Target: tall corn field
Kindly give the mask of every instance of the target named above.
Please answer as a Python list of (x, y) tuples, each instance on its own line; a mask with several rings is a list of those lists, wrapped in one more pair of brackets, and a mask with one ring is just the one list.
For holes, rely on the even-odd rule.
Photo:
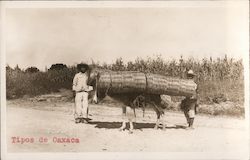
[(160, 55), (153, 58), (150, 57), (146, 59), (137, 58), (135, 61), (130, 61), (125, 64), (122, 59), (123, 58), (118, 58), (114, 64), (108, 64), (110, 65), (104, 64), (100, 66), (111, 70), (119, 71), (117, 70), (137, 71), (155, 73), (170, 76), (176, 77), (185, 78), (187, 70), (192, 69), (196, 74), (197, 82), (205, 81), (209, 80), (209, 81), (230, 79), (232, 81), (244, 78), (243, 77), (243, 67), (242, 60), (235, 60), (231, 58), (229, 60), (226, 55), (223, 59), (217, 58), (216, 60), (203, 58), (201, 61), (196, 60), (192, 58), (185, 60), (182, 57), (178, 60), (173, 59), (172, 61), (164, 61)]
[[(201, 103), (208, 103), (215, 96), (222, 94), (224, 94), (229, 100), (243, 103), (244, 99), (244, 77), (242, 60), (236, 60), (227, 57), (214, 59), (210, 58), (208, 59), (196, 60), (192, 58), (184, 59), (181, 56), (177, 61), (176, 59), (170, 60), (164, 60), (160, 55), (153, 57), (149, 57), (145, 59), (139, 58), (125, 63), (122, 58), (118, 58), (113, 64), (95, 64), (95, 65), (104, 69), (107, 69), (115, 71), (138, 71), (148, 73), (153, 73), (182, 78), (186, 78), (186, 73), (190, 68), (195, 72), (196, 76), (195, 80), (199, 88)], [(34, 73), (26, 72), (23, 70), (17, 69), (13, 69), (8, 66), (6, 68), (6, 80), (7, 98), (18, 98), (26, 95), (33, 96), (57, 91), (62, 88), (71, 89), (72, 81), (74, 76), (77, 71), (75, 66), (68, 67), (60, 70), (51, 70), (43, 72), (39, 71)]]

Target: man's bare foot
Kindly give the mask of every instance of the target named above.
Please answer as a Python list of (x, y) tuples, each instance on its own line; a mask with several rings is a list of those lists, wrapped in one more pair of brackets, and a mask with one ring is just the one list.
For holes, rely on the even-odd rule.
[(124, 131), (125, 129), (125, 127), (121, 127), (120, 126), (119, 131)]
[(163, 125), (162, 128), (163, 131), (166, 131), (166, 125)]
[(81, 119), (77, 118), (75, 120), (76, 125), (77, 124), (81, 122)]
[(188, 127), (186, 127), (186, 130), (194, 130), (194, 127), (192, 126)]
[(84, 118), (80, 120), (82, 121), (81, 122), (85, 124), (88, 124), (88, 120)]

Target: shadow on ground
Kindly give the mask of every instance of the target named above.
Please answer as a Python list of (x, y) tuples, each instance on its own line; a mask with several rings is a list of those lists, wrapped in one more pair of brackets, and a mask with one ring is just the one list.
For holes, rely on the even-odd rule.
[[(121, 127), (122, 126), (122, 122), (108, 122), (94, 121), (90, 121), (89, 124), (94, 125), (95, 125), (95, 128), (99, 128), (112, 129), (117, 129)], [(155, 126), (155, 123), (134, 123), (134, 128), (137, 129), (143, 129), (152, 128), (152, 130)], [(176, 125), (172, 126), (167, 126), (166, 129), (185, 129), (186, 127), (182, 125)], [(127, 122), (126, 124), (126, 129), (130, 128), (129, 127), (129, 125)]]

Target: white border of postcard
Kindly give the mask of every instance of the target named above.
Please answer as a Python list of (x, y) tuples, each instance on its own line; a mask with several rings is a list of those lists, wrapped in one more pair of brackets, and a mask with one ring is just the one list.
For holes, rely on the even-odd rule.
[[(1, 50), (1, 159), (35, 159), (39, 160), (46, 159), (114, 159), (175, 159), (242, 159), (249, 159), (249, 153), (243, 153), (205, 152), (136, 152), (111, 152), (107, 153), (97, 152), (75, 153), (11, 153), (7, 153), (6, 140), (6, 122), (5, 124), (6, 114), (5, 71), (5, 28), (4, 24), (5, 20), (5, 9), (8, 8), (77, 8), (115, 8), (144, 8), (149, 7), (153, 8), (176, 7), (199, 7), (204, 6), (209, 7), (209, 6), (213, 7), (220, 6), (225, 4), (230, 7), (245, 7), (249, 10), (249, 2), (247, 1), (49, 1), (46, 2), (42, 1), (4, 1), (0, 2), (1, 18), (1, 46), (0, 44)], [(246, 108), (245, 118), (247, 131), (246, 133), (249, 137), (249, 45), (243, 59), (244, 66), (245, 88), (245, 110)], [(246, 35), (250, 35), (247, 32)], [(249, 38), (247, 43), (249, 44)]]

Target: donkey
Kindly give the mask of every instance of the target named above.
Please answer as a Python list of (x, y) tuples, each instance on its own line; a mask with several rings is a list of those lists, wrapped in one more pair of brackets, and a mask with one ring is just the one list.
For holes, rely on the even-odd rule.
[(160, 95), (156, 94), (151, 94), (140, 92), (136, 93), (131, 93), (127, 94), (123, 93), (119, 94), (114, 94), (107, 92), (110, 90), (102, 91), (98, 90), (98, 79), (100, 78), (99, 73), (103, 71), (97, 68), (93, 68), (90, 70), (89, 77), (89, 85), (93, 85), (92, 97), (93, 95), (93, 101), (96, 103), (100, 102), (104, 97), (109, 96), (116, 100), (120, 102), (122, 102), (122, 118), (123, 120), (122, 125), (119, 129), (120, 131), (125, 130), (126, 126), (126, 122), (128, 121), (130, 126), (129, 131), (129, 133), (133, 133), (134, 126), (133, 125), (136, 116), (135, 111), (136, 108), (141, 108), (143, 112), (143, 118), (144, 116), (145, 109), (148, 104), (153, 108), (156, 113), (157, 117), (156, 126), (155, 124), (155, 129), (157, 129), (161, 126), (164, 131), (166, 127), (166, 125), (164, 119), (164, 107), (161, 103), (161, 99)]

